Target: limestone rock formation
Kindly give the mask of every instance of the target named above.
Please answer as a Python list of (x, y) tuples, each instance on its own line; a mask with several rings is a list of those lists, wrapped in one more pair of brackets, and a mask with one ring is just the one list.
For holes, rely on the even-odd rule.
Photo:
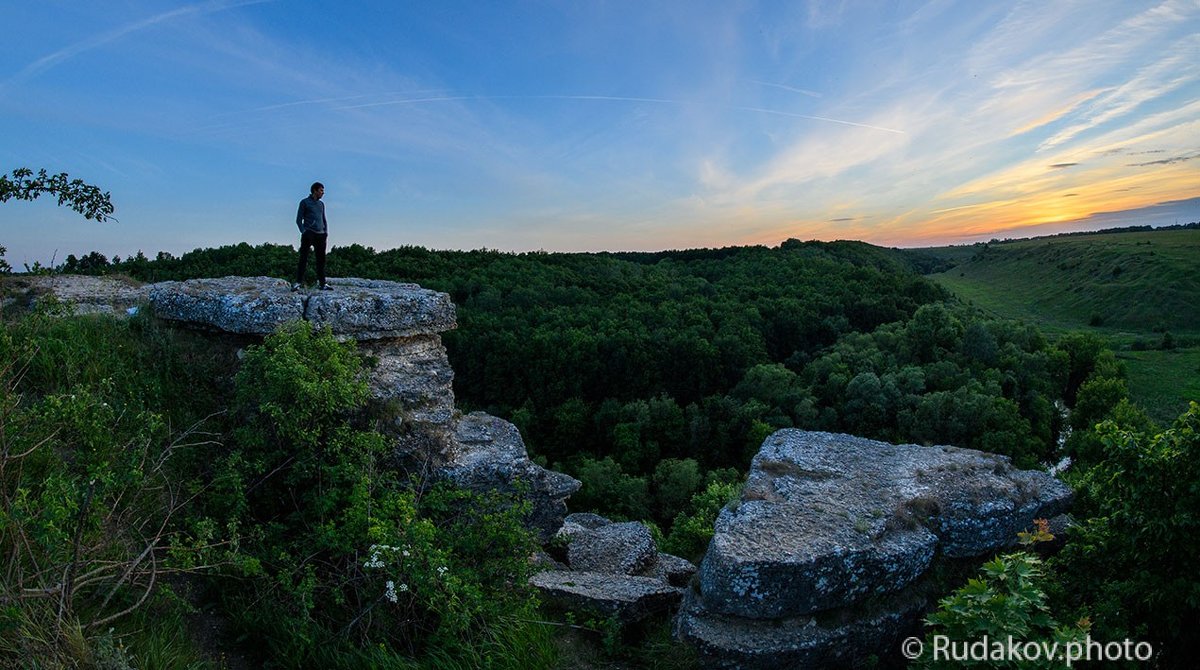
[(532, 577), (529, 583), (540, 591), (545, 601), (562, 608), (590, 615), (615, 616), (624, 624), (634, 623), (648, 616), (666, 611), (678, 605), (684, 594), (683, 586), (697, 569), (685, 559), (657, 552), (649, 529), (640, 522), (615, 523), (596, 514), (577, 513), (567, 516), (557, 535), (560, 540), (566, 542), (569, 567), (544, 571)]
[(681, 590), (655, 578), (595, 572), (558, 570), (541, 572), (531, 577), (530, 582), (542, 595), (544, 601), (568, 610), (600, 617), (614, 616), (623, 624), (631, 624), (657, 613), (663, 612), (679, 602)]
[(556, 533), (556, 537), (562, 542), (568, 544), (578, 536), (589, 531), (612, 522), (604, 517), (590, 513), (573, 513), (566, 516), (562, 525)]
[(650, 566), (656, 557), (656, 547), (649, 530), (644, 524), (636, 522), (608, 523), (590, 531), (578, 534), (570, 544), (568, 550), (569, 565), (575, 570), (584, 571), (607, 572), (618, 574), (632, 575)]
[(456, 327), (455, 307), (447, 295), (411, 284), (361, 279), (332, 279), (333, 291), (292, 292), (287, 281), (264, 277), (228, 277), (153, 284), (147, 290), (155, 316), (193, 327), (250, 336), (268, 335), (285, 323), (303, 318), (339, 337), (358, 340), (360, 350), (374, 361), (367, 381), (373, 399), (390, 412), (398, 463), (421, 469), (431, 480), (446, 479), (471, 490), (520, 493), (530, 499), (533, 509), (527, 522), (546, 540), (557, 531), (566, 512), (565, 499), (581, 485), (571, 477), (538, 466), (529, 459), (519, 432), (511, 423), (478, 412), (464, 417), (454, 409), (453, 374), (439, 333)]
[(538, 531), (542, 542), (549, 540), (563, 524), (563, 517), (566, 513), (566, 499), (580, 487), (580, 482), (567, 475), (541, 467), (530, 460), (518, 429), (511, 423), (480, 412), (475, 412), (462, 417), (456, 422), (448, 457), (435, 474), (470, 490), (493, 490), (509, 493), (523, 492), (531, 501), (533, 509), (527, 523)]
[(655, 578), (666, 582), (674, 586), (682, 587), (687, 585), (691, 578), (697, 571), (697, 567), (686, 559), (666, 553), (659, 552), (648, 566), (636, 574)]
[(315, 327), (330, 327), (335, 335), (361, 340), (381, 340), (433, 334), (452, 329), (456, 326), (455, 308), (448, 295), (405, 283), (350, 278), (329, 280), (333, 291), (292, 291), (285, 280), (262, 277), (225, 277), (153, 284), (149, 288), (149, 297), (158, 317), (232, 333), (267, 335), (286, 322), (302, 319), (312, 322)]
[(67, 312), (74, 314), (104, 314), (123, 317), (146, 301), (148, 288), (138, 282), (124, 278), (78, 275), (31, 275), (5, 277), (3, 305), (15, 304), (33, 307), (50, 295), (65, 305)]
[[(1069, 488), (1046, 473), (1015, 470), (1006, 457), (960, 448), (889, 444), (845, 435), (784, 430), (769, 436), (755, 457), (741, 500), (719, 514), (713, 538), (698, 572), (699, 592), (690, 598), (677, 624), (677, 633), (710, 656), (711, 663), (731, 667), (767, 667), (782, 662), (771, 643), (760, 648), (748, 643), (787, 623), (840, 619), (847, 609), (871, 601), (876, 607), (868, 616), (871, 621), (900, 620), (917, 610), (903, 597), (899, 609), (879, 608), (879, 603), (915, 584), (928, 570), (935, 556), (962, 557), (983, 555), (1015, 543), (1017, 532), (1028, 527), (1034, 518), (1049, 518), (1066, 510), (1072, 498)], [(813, 647), (812, 658), (825, 658), (817, 640), (849, 640), (858, 648), (884, 653), (890, 643), (888, 636), (854, 634), (855, 630), (876, 631), (878, 627), (861, 618), (849, 617), (853, 624), (832, 629), (804, 622), (804, 640), (787, 633), (789, 650)]]

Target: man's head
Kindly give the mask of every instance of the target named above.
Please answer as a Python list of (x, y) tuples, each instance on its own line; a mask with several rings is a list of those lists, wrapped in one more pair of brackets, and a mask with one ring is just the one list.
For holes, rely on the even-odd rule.
[(322, 183), (318, 182), (314, 182), (310, 188), (310, 193), (311, 197), (319, 200), (323, 197), (324, 191), (324, 187)]

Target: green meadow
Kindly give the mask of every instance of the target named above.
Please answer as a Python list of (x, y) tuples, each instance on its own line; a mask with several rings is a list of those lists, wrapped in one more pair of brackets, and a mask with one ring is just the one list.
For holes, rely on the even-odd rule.
[[(1127, 367), (1131, 396), (1161, 423), (1177, 416), (1190, 400), (1200, 400), (1200, 264), (1200, 230), (1184, 229), (1072, 235), (913, 250), (913, 254), (935, 269), (951, 266), (929, 277), (967, 303), (993, 315), (1035, 323), (1051, 336), (1072, 331), (1091, 332), (1104, 337)], [(940, 261), (941, 266), (931, 266), (930, 261)]]

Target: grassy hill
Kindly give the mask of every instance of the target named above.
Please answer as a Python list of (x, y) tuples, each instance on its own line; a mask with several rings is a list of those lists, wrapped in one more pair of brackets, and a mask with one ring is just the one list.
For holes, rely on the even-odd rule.
[[(975, 253), (948, 270), (930, 277), (966, 300), (1002, 316), (1030, 320), (1055, 328), (1101, 327), (1113, 332), (1147, 333), (1151, 332), (1200, 333), (1200, 230), (1172, 230), (1038, 238), (965, 247)], [(924, 254), (950, 258), (963, 256), (963, 247), (919, 250)]]
[[(1128, 367), (1131, 396), (1161, 422), (1168, 422), (1185, 409), (1189, 400), (1200, 400), (1200, 349), (1194, 346), (1200, 333), (1200, 229), (1122, 232), (1038, 238), (962, 246), (905, 250), (914, 266), (942, 270), (928, 276), (963, 300), (999, 316), (1034, 322), (1050, 334), (1072, 331), (1090, 331), (1104, 337)], [(1187, 348), (1161, 351), (1165, 331)]]

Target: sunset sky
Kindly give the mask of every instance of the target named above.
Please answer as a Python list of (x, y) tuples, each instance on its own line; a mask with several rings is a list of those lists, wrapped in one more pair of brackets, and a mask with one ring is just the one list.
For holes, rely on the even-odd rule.
[(245, 242), (296, 244), (295, 209), (313, 180), (324, 181), (332, 245), (522, 250), (639, 250), (778, 243), (785, 239), (858, 239), (889, 246), (924, 246), (1136, 224), (1200, 221), (1200, 1), (868, 2), (450, 2), (153, 1), (85, 2), (50, 0), (7, 4), (0, 60), (0, 174), (21, 166), (67, 172), (111, 192), (118, 222), (92, 223), (49, 200), (0, 204), (0, 239), (13, 266), (97, 250), (111, 257)]

